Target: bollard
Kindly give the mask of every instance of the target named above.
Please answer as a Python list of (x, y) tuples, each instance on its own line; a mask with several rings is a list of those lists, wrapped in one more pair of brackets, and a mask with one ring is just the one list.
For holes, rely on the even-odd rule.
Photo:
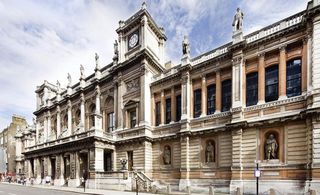
[(169, 183), (167, 186), (167, 193), (168, 195), (171, 194), (171, 187)]
[(214, 186), (209, 186), (209, 195), (214, 195)]
[(240, 187), (237, 187), (236, 190), (236, 195), (241, 195), (241, 192)]
[(276, 195), (276, 193), (274, 189), (272, 187), (270, 190), (270, 195)]
[(191, 195), (191, 188), (192, 187), (188, 186), (186, 188), (187, 195)]
[(311, 190), (310, 188), (309, 193), (311, 195), (317, 195), (317, 194), (316, 190)]

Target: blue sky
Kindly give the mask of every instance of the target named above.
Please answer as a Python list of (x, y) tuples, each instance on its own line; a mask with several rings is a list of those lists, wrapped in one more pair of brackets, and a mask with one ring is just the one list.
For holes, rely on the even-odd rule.
[[(54, 84), (58, 79), (63, 87), (67, 84), (67, 72), (71, 74), (73, 83), (78, 82), (80, 73), (79, 68), (80, 64), (84, 65), (86, 76), (94, 72), (94, 52), (98, 53), (102, 64), (107, 64), (111, 62), (113, 54), (113, 43), (117, 36), (115, 31), (118, 26), (118, 21), (126, 19), (140, 9), (142, 1), (132, 0), (95, 0), (30, 0), (26, 1), (16, 0), (1, 0), (0, 5), (0, 110), (0, 131), (10, 124), (12, 114), (24, 115), (31, 123), (36, 102), (35, 93), (36, 86), (42, 84), (45, 79)], [(213, 49), (230, 41), (232, 29), (231, 25), (236, 8), (240, 7), (244, 13), (244, 32), (247, 34), (305, 9), (307, 4), (307, 0), (229, 0), (225, 1), (215, 0), (147, 0), (147, 8), (158, 25), (164, 27), (168, 39), (166, 45), (166, 59), (178, 64), (181, 57), (181, 42), (184, 35), (188, 35), (191, 45), (191, 56), (194, 57), (200, 54)]]

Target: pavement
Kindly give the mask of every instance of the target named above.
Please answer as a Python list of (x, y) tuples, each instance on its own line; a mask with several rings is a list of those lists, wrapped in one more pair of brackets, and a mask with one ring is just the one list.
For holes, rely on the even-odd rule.
[[(86, 188), (85, 193), (83, 188), (76, 188), (59, 186), (45, 185), (38, 185), (36, 184), (32, 185), (28, 184), (25, 186), (21, 184), (14, 183), (0, 182), (0, 195), (59, 195), (71, 195), (80, 194), (101, 195), (136, 195), (136, 192), (120, 191), (111, 190), (91, 189), (87, 189)], [(187, 193), (179, 192), (173, 192), (170, 194), (175, 195), (184, 195)], [(151, 193), (140, 192), (137, 194), (142, 195), (153, 195), (155, 194)], [(214, 193), (217, 195), (225, 195), (225, 193)], [(192, 195), (197, 195), (193, 193), (192, 193)]]

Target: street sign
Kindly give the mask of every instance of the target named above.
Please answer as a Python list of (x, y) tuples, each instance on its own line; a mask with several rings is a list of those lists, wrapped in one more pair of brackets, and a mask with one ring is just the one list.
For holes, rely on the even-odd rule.
[(254, 175), (255, 177), (259, 178), (261, 175), (261, 171), (259, 170), (255, 170)]

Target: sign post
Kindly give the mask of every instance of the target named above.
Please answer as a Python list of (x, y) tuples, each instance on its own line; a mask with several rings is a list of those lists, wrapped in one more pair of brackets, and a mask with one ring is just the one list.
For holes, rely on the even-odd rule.
[(259, 178), (261, 175), (261, 171), (259, 169), (259, 165), (260, 161), (258, 160), (256, 160), (255, 163), (256, 163), (256, 167), (254, 171), (254, 175), (256, 178), (256, 195), (260, 194), (259, 193)]

